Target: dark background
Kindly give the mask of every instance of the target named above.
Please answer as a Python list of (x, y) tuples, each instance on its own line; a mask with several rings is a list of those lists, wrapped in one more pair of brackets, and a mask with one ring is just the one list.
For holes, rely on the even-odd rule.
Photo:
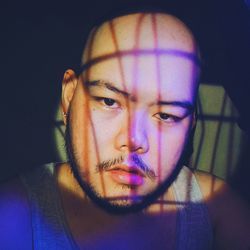
[[(74, 68), (78, 66), (82, 45), (89, 25), (99, 16), (116, 5), (120, 6), (129, 1), (93, 0), (89, 1), (47, 2), (26, 2), (20, 1), (8, 2), (1, 6), (1, 84), (1, 111), (0, 115), (1, 131), (1, 152), (0, 181), (7, 179), (25, 169), (49, 162), (55, 161), (55, 153), (52, 130), (55, 109), (60, 97), (60, 87), (63, 74), (67, 68)], [(188, 21), (200, 44), (203, 60), (203, 70), (202, 81), (207, 83), (216, 84), (221, 83), (225, 88), (240, 113), (239, 126), (249, 135), (250, 113), (250, 14), (250, 9), (247, 5), (248, 1), (238, 0), (232, 1), (180, 0), (166, 1), (150, 1), (154, 3), (159, 2), (162, 6), (175, 5)], [(245, 196), (249, 199), (250, 195), (250, 170), (249, 161), (250, 153), (249, 146), (246, 145), (239, 163), (239, 170), (232, 180), (232, 184)], [(135, 3), (140, 1), (131, 1)]]

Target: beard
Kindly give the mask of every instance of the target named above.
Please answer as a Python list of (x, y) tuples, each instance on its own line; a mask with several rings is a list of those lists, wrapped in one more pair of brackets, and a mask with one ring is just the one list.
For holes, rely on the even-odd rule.
[[(185, 141), (184, 148), (179, 159), (174, 168), (172, 172), (163, 182), (159, 184), (157, 188), (149, 193), (140, 197), (133, 198), (129, 197), (118, 197), (114, 198), (102, 197), (97, 191), (95, 187), (91, 184), (80, 170), (84, 166), (79, 166), (74, 150), (71, 133), (70, 116), (70, 112), (68, 112), (65, 135), (66, 150), (70, 166), (74, 177), (85, 194), (99, 207), (109, 213), (114, 214), (126, 214), (139, 212), (147, 207), (151, 204), (155, 202), (160, 196), (164, 194), (174, 181), (178, 175), (186, 159), (187, 151), (187, 145), (189, 144), (188, 135)], [(107, 165), (112, 166), (112, 162), (116, 161), (118, 164), (119, 158), (111, 161), (100, 162), (96, 167), (97, 172), (101, 168), (106, 169)], [(146, 170), (145, 173), (149, 178), (155, 176), (148, 168), (148, 175)], [(138, 162), (138, 156), (135, 156)], [(164, 201), (160, 201), (160, 203), (164, 203)], [(122, 161), (122, 157), (119, 159)], [(188, 134), (190, 134), (190, 130)]]

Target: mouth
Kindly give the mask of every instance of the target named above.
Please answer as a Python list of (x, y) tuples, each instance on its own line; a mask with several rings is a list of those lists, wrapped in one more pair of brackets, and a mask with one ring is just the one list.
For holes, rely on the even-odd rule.
[(107, 170), (113, 180), (114, 181), (119, 184), (137, 186), (141, 186), (144, 182), (145, 177), (146, 177), (144, 173), (137, 167), (125, 165), (118, 165), (120, 166), (116, 166), (111, 169)]

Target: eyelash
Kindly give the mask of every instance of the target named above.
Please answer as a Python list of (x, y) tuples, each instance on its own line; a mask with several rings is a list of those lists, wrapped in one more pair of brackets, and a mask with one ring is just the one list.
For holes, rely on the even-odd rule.
[[(172, 115), (168, 114), (169, 113), (160, 112), (156, 114), (155, 113), (154, 117), (159, 120), (166, 123), (174, 123), (179, 122), (182, 118)], [(165, 119), (160, 117), (160, 115), (166, 115), (167, 117)], [(170, 122), (169, 120), (170, 118)]]
[[(97, 96), (93, 96), (94, 100), (95, 100), (107, 108), (112, 109), (116, 109), (120, 107), (120, 105), (117, 101), (112, 98), (102, 97)], [(174, 123), (178, 122), (183, 118), (175, 116), (167, 113), (161, 112), (154, 114), (153, 116), (160, 121), (164, 122), (165, 123)], [(106, 101), (110, 101), (117, 105), (116, 107), (112, 107), (112, 105), (108, 105), (104, 102)], [(168, 116), (165, 119), (160, 117), (162, 115)]]
[[(93, 98), (104, 106), (111, 109), (115, 109), (120, 107), (120, 104), (115, 100), (111, 98), (104, 97), (100, 97), (94, 96)], [(104, 102), (106, 101), (110, 101), (114, 103), (112, 104), (117, 104), (117, 107), (112, 107), (112, 106), (107, 104), (107, 103)]]

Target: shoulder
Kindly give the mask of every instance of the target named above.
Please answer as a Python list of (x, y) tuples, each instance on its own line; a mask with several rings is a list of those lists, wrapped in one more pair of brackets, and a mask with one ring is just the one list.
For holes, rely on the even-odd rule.
[(204, 200), (208, 207), (209, 213), (211, 217), (215, 235), (215, 240), (216, 244), (215, 249), (250, 249), (250, 209), (249, 204), (242, 199), (226, 182), (221, 179), (209, 174), (202, 172), (194, 172), (204, 198)]
[(0, 184), (0, 223), (1, 225), (0, 230), (1, 248), (4, 249), (27, 249), (27, 250), (32, 248), (32, 237), (31, 222), (29, 206), (28, 199), (25, 189), (21, 181), (17, 176), (15, 178)]
[(224, 190), (229, 188), (225, 181), (215, 176), (205, 172), (201, 171), (194, 171), (193, 174), (194, 174), (199, 185), (202, 193), (205, 200), (206, 201), (211, 200), (209, 199), (214, 198), (214, 195), (217, 194), (223, 190)]

